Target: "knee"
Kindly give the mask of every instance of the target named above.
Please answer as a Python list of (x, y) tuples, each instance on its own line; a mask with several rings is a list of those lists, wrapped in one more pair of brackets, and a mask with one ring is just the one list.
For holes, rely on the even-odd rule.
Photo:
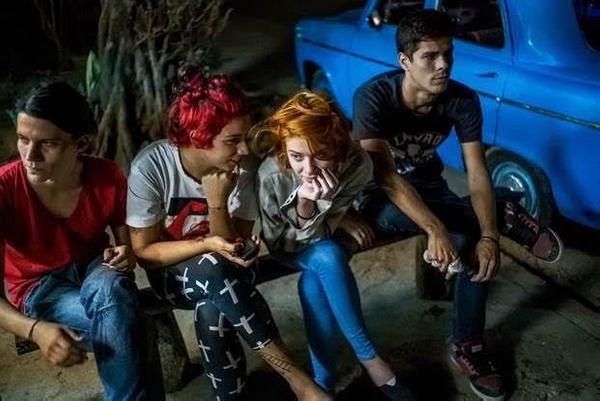
[(308, 256), (304, 262), (308, 270), (313, 271), (320, 275), (335, 275), (344, 274), (349, 269), (348, 264), (349, 258), (345, 249), (334, 240), (326, 240), (315, 243), (307, 256)]
[(106, 307), (114, 305), (125, 308), (137, 308), (138, 301), (137, 298), (137, 288), (133, 279), (129, 275), (113, 271), (109, 271), (90, 276), (85, 280), (81, 290), (81, 300), (87, 312), (91, 309), (97, 310)]
[(191, 269), (191, 274), (194, 278), (202, 281), (207, 280), (213, 280), (220, 281), (231, 277), (235, 272), (236, 267), (232, 265), (232, 263), (224, 257), (215, 252), (211, 252), (193, 257), (189, 261), (190, 264), (199, 267), (197, 268)]
[(137, 299), (137, 288), (135, 283), (132, 278), (124, 274), (115, 274), (111, 279), (107, 280), (103, 289), (106, 293), (106, 298), (116, 303), (117, 302), (121, 303), (133, 301)]
[(323, 296), (323, 287), (319, 278), (314, 272), (308, 271), (303, 271), (298, 282), (298, 291), (300, 295), (302, 301), (308, 301), (315, 300)]
[(470, 251), (475, 245), (475, 239), (471, 236), (460, 233), (449, 233), (450, 240), (458, 252), (463, 256), (468, 255)]
[(415, 231), (419, 231), (418, 229), (409, 217), (404, 214), (397, 206), (389, 201), (387, 200), (381, 204), (372, 206), (377, 210), (373, 214), (370, 220), (377, 229), (385, 233), (396, 233), (405, 231), (410, 232)]

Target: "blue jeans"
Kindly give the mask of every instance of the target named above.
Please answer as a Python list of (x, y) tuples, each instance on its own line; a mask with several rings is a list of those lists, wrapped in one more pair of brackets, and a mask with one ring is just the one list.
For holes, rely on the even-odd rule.
[[(468, 198), (460, 198), (449, 189), (445, 181), (440, 177), (429, 181), (416, 181), (412, 183), (425, 203), (436, 216), (446, 225), (450, 238), (464, 262), (470, 261), (472, 252), (479, 236), (479, 224)], [(459, 273), (455, 283), (455, 296), (453, 308), (453, 325), (451, 341), (456, 342), (463, 342), (481, 339), (485, 326), (485, 312), (488, 289), (488, 282), (474, 282), (470, 281), (471, 276), (466, 273), (471, 269), (466, 269), (464, 273)], [(424, 232), (407, 216), (379, 189), (372, 189), (361, 194), (362, 202), (358, 210), (365, 220), (373, 224), (376, 230), (388, 234), (419, 234)]]
[(300, 299), (302, 305), (314, 379), (320, 386), (329, 391), (333, 390), (335, 382), (336, 361), (339, 349), (338, 333), (340, 329), (359, 360), (370, 360), (376, 356), (376, 349), (367, 333), (362, 314), (359, 294), (354, 276), (349, 266), (349, 255), (335, 240), (322, 240), (295, 254), (285, 253), (280, 255), (302, 271), (298, 284)]
[(32, 318), (45, 320), (62, 324), (72, 328), (84, 338), (77, 346), (86, 351), (94, 352), (99, 375), (108, 401), (147, 400), (142, 384), (138, 337), (138, 325), (139, 319), (136, 287), (131, 275), (118, 272), (102, 265), (102, 256), (91, 259), (79, 261), (43, 277), (34, 289), (30, 291), (24, 302), (24, 313)]

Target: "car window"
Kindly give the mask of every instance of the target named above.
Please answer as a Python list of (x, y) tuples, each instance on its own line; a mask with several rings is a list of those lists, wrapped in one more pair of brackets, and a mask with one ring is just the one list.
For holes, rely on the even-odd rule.
[(402, 17), (415, 10), (422, 9), (424, 6), (424, 0), (384, 0), (379, 3), (378, 9), (379, 13), (383, 19), (383, 23), (396, 26)]
[(440, 10), (445, 11), (452, 16), (456, 23), (456, 37), (485, 46), (496, 48), (502, 48), (504, 45), (504, 32), (501, 14), (497, 0), (441, 0), (440, 5)]
[(575, 6), (580, 25), (588, 44), (595, 50), (600, 51), (600, 0), (575, 0)]

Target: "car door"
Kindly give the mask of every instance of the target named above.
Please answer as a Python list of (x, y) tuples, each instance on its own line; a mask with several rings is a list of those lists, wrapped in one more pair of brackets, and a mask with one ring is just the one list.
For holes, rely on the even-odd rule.
[[(483, 143), (491, 145), (495, 143), (497, 116), (505, 85), (512, 63), (512, 47), (510, 39), (506, 8), (503, 0), (438, 0), (438, 8), (450, 14), (456, 22), (457, 30), (454, 42), (454, 64), (452, 74), (453, 79), (465, 84), (477, 92), (481, 102), (483, 114)], [(459, 169), (464, 169), (461, 151), (456, 135), (451, 135), (439, 149), (440, 155), (446, 164)]]

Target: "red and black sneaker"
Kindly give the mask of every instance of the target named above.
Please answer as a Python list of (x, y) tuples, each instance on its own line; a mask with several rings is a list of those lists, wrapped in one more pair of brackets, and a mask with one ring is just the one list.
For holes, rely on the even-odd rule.
[(538, 221), (525, 210), (520, 204), (512, 202), (506, 202), (504, 210), (504, 224), (501, 228), (502, 234), (514, 240), (529, 249), (531, 253), (539, 259), (549, 263), (555, 263), (562, 255), (563, 244), (559, 237), (552, 229), (545, 227), (541, 227)]
[(463, 374), (469, 378), (471, 390), (484, 401), (500, 401), (504, 400), (505, 392), (503, 381), (485, 350), (481, 341), (475, 341), (463, 343), (449, 343), (449, 358), (452, 364)]

